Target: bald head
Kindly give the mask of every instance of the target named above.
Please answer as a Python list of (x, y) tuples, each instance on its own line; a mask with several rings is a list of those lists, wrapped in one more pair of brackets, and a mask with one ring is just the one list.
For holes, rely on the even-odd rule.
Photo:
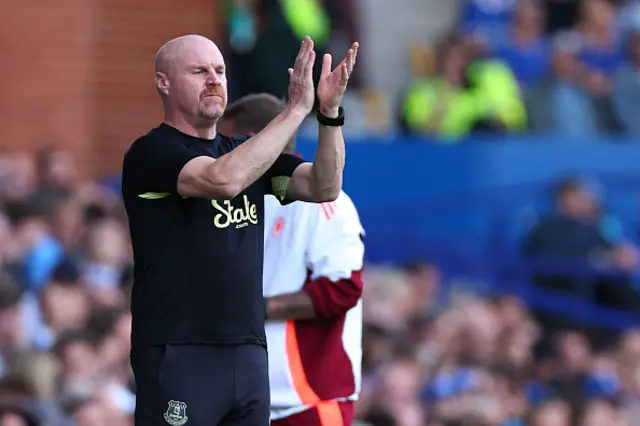
[(178, 121), (200, 122), (199, 126), (206, 125), (212, 120), (216, 121), (222, 114), (226, 106), (227, 96), (227, 89), (224, 58), (215, 43), (203, 36), (191, 34), (178, 37), (167, 42), (158, 50), (155, 59), (156, 86), (165, 106), (166, 114), (176, 117)]
[(180, 60), (180, 54), (186, 50), (191, 49), (196, 49), (200, 47), (207, 47), (215, 49), (219, 52), (219, 50), (215, 43), (203, 36), (194, 34), (180, 36), (168, 41), (157, 51), (155, 59), (155, 72), (160, 72), (168, 74), (172, 65)]

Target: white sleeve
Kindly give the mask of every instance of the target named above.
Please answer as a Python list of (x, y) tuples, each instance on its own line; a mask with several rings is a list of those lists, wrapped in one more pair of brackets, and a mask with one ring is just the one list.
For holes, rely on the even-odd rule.
[(342, 191), (335, 202), (314, 205), (316, 209), (314, 214), (316, 227), (315, 231), (311, 230), (313, 237), (310, 242), (306, 255), (307, 267), (311, 272), (311, 281), (321, 277), (326, 277), (333, 281), (350, 278), (353, 272), (362, 270), (364, 259), (364, 245), (363, 241), (364, 231), (357, 211), (351, 199)]

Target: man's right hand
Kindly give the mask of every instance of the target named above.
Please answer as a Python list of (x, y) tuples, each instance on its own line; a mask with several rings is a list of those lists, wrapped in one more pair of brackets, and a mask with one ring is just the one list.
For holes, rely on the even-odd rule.
[(315, 93), (313, 81), (313, 69), (315, 61), (314, 41), (308, 36), (302, 41), (300, 49), (295, 61), (294, 67), (288, 69), (290, 80), (288, 92), (289, 101), (288, 106), (292, 109), (306, 116), (310, 113), (313, 107), (315, 98)]

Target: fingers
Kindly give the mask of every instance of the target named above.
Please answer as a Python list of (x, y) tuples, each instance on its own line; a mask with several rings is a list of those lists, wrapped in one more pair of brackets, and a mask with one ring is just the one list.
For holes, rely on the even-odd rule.
[(330, 54), (325, 54), (323, 57), (321, 70), (321, 74), (320, 78), (323, 79), (327, 77), (331, 72), (331, 70), (332, 58)]
[(351, 51), (352, 51), (351, 60), (349, 66), (349, 73), (351, 73), (354, 69), (359, 48), (359, 44), (360, 43), (356, 42), (352, 44)]
[(293, 69), (289, 72), (290, 76), (297, 75), (302, 78), (302, 77), (306, 77), (308, 68), (311, 67), (312, 69), (315, 59), (315, 53), (313, 50), (314, 44), (312, 39), (307, 36), (301, 43), (300, 49), (296, 58)]
[(351, 74), (355, 66), (357, 54), (358, 54), (359, 44), (358, 42), (354, 42), (351, 47), (348, 51), (345, 57), (341, 62), (336, 68), (337, 71), (341, 71), (340, 69), (344, 63), (346, 64), (348, 73)]
[(307, 37), (309, 42), (308, 45), (307, 51), (305, 53), (305, 58), (304, 69), (305, 75), (306, 75), (309, 68), (313, 68), (314, 62), (315, 64), (315, 51), (313, 50), (314, 46), (313, 40), (308, 37)]
[(348, 82), (350, 75), (350, 73), (348, 69), (348, 65), (346, 63), (342, 65), (341, 70), (341, 84), (342, 86), (346, 86)]
[(305, 53), (307, 46), (307, 38), (305, 38), (302, 42), (294, 63), (294, 70), (296, 69), (300, 69), (303, 65), (305, 57)]
[(308, 61), (306, 65), (305, 72), (305, 79), (308, 81), (313, 82), (313, 71), (315, 60), (316, 55), (315, 51), (312, 50), (309, 56)]
[(299, 51), (297, 56), (300, 57), (303, 53), (304, 52), (307, 41), (310, 38), (307, 36), (302, 40)]
[(346, 68), (350, 74), (353, 69), (353, 61), (354, 51), (350, 49), (348, 52), (344, 62), (344, 64)]

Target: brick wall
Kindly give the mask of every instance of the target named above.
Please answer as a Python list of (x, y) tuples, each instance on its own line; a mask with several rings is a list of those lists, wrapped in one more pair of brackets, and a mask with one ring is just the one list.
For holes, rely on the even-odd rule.
[(43, 146), (56, 145), (73, 149), (86, 173), (95, 176), (119, 170), (123, 152), (133, 140), (161, 120), (161, 107), (154, 88), (153, 61), (157, 48), (168, 39), (184, 33), (198, 33), (220, 40), (220, 28), (218, 8), (213, 0), (99, 0), (95, 1), (79, 0), (52, 1), (32, 0), (0, 0), (0, 63), (2, 70), (0, 81), (0, 127), (4, 130), (0, 142), (0, 149), (34, 151)]

